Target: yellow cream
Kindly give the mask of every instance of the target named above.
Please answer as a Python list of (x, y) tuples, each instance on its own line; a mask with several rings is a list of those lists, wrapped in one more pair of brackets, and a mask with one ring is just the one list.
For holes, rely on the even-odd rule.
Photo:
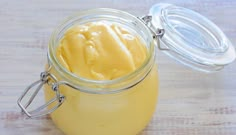
[[(67, 135), (135, 135), (143, 129), (149, 122), (154, 112), (157, 98), (158, 86), (157, 68), (155, 65), (145, 78), (145, 79), (136, 85), (121, 92), (110, 94), (92, 94), (79, 91), (67, 86), (63, 85), (59, 87), (61, 94), (65, 96), (65, 100), (61, 106), (50, 115), (55, 124)], [(148, 52), (144, 44), (137, 35), (133, 34), (126, 29), (122, 28), (118, 25), (110, 24), (106, 22), (96, 22), (75, 26), (69, 29), (64, 35), (57, 49), (56, 56), (60, 63), (69, 71), (79, 76), (93, 80), (111, 80), (128, 74), (134, 71), (143, 64), (148, 54)], [(51, 86), (45, 84), (45, 96), (47, 101), (55, 97), (55, 92), (51, 91)], [(54, 75), (59, 81), (64, 79), (59, 75), (59, 71), (53, 65), (49, 73)], [(49, 108), (54, 107), (51, 104)]]
[(146, 57), (146, 48), (144, 44), (140, 40), (138, 37), (133, 35), (125, 29), (113, 24), (113, 25), (106, 22), (95, 22), (89, 23), (83, 25), (79, 25), (71, 28), (67, 31), (61, 41), (57, 51), (57, 57), (64, 66), (71, 72), (79, 76), (94, 80), (111, 80), (125, 75), (132, 72), (140, 66), (144, 61)]

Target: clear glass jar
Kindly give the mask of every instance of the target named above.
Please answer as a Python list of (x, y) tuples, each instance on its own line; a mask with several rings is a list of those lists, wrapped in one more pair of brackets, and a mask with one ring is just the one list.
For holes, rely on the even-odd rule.
[[(128, 135), (134, 135), (141, 131), (148, 123), (154, 112), (157, 99), (158, 86), (157, 67), (155, 64), (155, 47), (151, 32), (147, 26), (139, 19), (125, 12), (111, 9), (98, 9), (83, 12), (71, 18), (57, 28), (52, 37), (49, 46), (49, 62), (51, 66), (49, 73), (54, 75), (58, 82), (63, 81), (78, 87), (75, 89), (69, 86), (61, 84), (59, 87), (60, 94), (64, 95), (65, 99), (62, 105), (58, 109), (51, 113), (51, 117), (55, 124), (65, 133), (69, 135)], [(76, 76), (71, 73), (60, 64), (55, 55), (57, 46), (59, 45), (60, 40), (68, 29), (69, 28), (75, 25), (101, 20), (116, 23), (130, 30), (141, 37), (145, 44), (148, 51), (147, 58), (140, 68), (139, 68), (134, 72), (120, 78), (112, 80), (102, 81), (90, 80)], [(51, 86), (46, 84), (44, 92), (47, 102), (55, 97), (55, 92), (51, 90)], [(49, 108), (55, 106), (55, 104), (51, 104)]]
[[(226, 65), (234, 61), (236, 57), (235, 49), (231, 43), (221, 30), (213, 23), (196, 12), (183, 8), (168, 4), (156, 4), (150, 10), (150, 15), (139, 18), (125, 12), (113, 9), (98, 9), (81, 12), (66, 21), (56, 29), (51, 38), (48, 53), (48, 64), (45, 72), (41, 72), (41, 78), (29, 86), (18, 100), (18, 104), (24, 113), (30, 117), (38, 117), (46, 114), (50, 114), (55, 124), (65, 133), (69, 135), (134, 135), (140, 132), (147, 124), (150, 120), (155, 110), (158, 92), (158, 85), (157, 64), (155, 63), (156, 47), (178, 61), (192, 68), (206, 72), (212, 72), (220, 70)], [(148, 51), (146, 59), (142, 65), (132, 73), (113, 80), (103, 81), (89, 80), (75, 75), (66, 70), (58, 61), (55, 55), (57, 46), (59, 45), (60, 40), (68, 29), (75, 25), (91, 22), (96, 22), (102, 20), (117, 24), (130, 30), (133, 34), (138, 35), (145, 44)], [(27, 108), (33, 100), (42, 86), (44, 86), (44, 90), (46, 102), (45, 104), (32, 111), (28, 111)], [(22, 100), (31, 89), (37, 85), (39, 84), (28, 101), (23, 106)]]

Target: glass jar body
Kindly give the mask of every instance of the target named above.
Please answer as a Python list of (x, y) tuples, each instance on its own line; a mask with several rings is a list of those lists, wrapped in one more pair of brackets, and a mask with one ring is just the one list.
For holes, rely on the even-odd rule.
[[(152, 117), (153, 113), (154, 113), (157, 100), (158, 90), (158, 81), (157, 68), (158, 67), (154, 66), (146, 77), (138, 84), (131, 88), (118, 93), (110, 94), (96, 94), (86, 93), (79, 91), (67, 86), (61, 86), (60, 91), (66, 98), (63, 104), (56, 111), (51, 114), (51, 117), (54, 122), (65, 134), (70, 135), (124, 135), (134, 135), (140, 132), (148, 123)], [(47, 101), (55, 97), (55, 93), (51, 89), (50, 85), (45, 85), (44, 93), (46, 101)], [(54, 74), (60, 81), (60, 78), (57, 71), (52, 66), (50, 73)]]
[[(84, 11), (66, 21), (62, 25), (57, 28), (51, 38), (48, 55), (49, 63), (51, 67), (48, 72), (57, 78), (57, 82), (66, 82), (74, 85), (76, 87), (73, 87), (66, 85), (60, 85), (58, 90), (65, 98), (63, 104), (52, 113), (50, 114), (53, 121), (62, 131), (68, 135), (134, 135), (141, 131), (149, 122), (155, 110), (158, 91), (158, 83), (157, 66), (155, 63), (155, 46), (152, 33), (151, 33), (149, 28), (138, 18), (122, 11), (110, 9), (98, 9), (96, 10)], [(90, 80), (74, 75), (66, 70), (58, 61), (55, 55), (60, 41), (66, 31), (74, 25), (97, 21), (107, 21), (111, 23), (114, 23), (130, 30), (132, 33), (137, 35), (144, 43), (147, 49), (147, 58), (141, 66), (133, 72), (129, 74), (113, 80), (103, 81)], [(44, 85), (45, 100), (48, 101), (56, 96), (50, 85)], [(56, 105), (52, 104), (48, 107), (51, 108)]]

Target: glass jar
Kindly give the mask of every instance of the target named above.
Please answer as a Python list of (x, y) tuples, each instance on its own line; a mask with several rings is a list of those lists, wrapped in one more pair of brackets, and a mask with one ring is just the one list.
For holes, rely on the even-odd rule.
[[(69, 135), (96, 135), (94, 134), (103, 135), (132, 135), (136, 134), (144, 128), (149, 121), (155, 109), (157, 97), (158, 84), (157, 77), (157, 70), (156, 66), (153, 66), (155, 62), (155, 48), (151, 33), (144, 23), (143, 23), (135, 17), (124, 12), (110, 9), (99, 9), (82, 12), (67, 21), (57, 28), (51, 39), (49, 46), (49, 59), (51, 67), (49, 73), (53, 74), (57, 79), (57, 82), (64, 81), (77, 87), (76, 89), (70, 87), (64, 84), (59, 84), (59, 91), (65, 98), (63, 105), (50, 115), (55, 124), (65, 133)], [(76, 76), (63, 67), (58, 61), (55, 55), (57, 46), (59, 45), (60, 40), (68, 29), (74, 25), (82, 24), (90, 22), (96, 22), (101, 20), (119, 24), (123, 27), (126, 27), (134, 33), (141, 36), (144, 42), (148, 51), (147, 58), (143, 65), (134, 72), (123, 77), (112, 80), (100, 81), (90, 80)], [(55, 93), (51, 89), (50, 85), (45, 85), (45, 96), (47, 101), (55, 97)]]
[[(156, 4), (150, 10), (150, 15), (139, 18), (125, 12), (113, 9), (96, 9), (82, 12), (70, 18), (56, 29), (51, 38), (48, 51), (48, 63), (46, 67), (46, 71), (41, 73), (41, 79), (35, 82), (29, 86), (18, 100), (18, 104), (26, 115), (30, 117), (38, 117), (46, 114), (50, 114), (53, 121), (63, 132), (69, 135), (112, 135), (134, 135), (140, 132), (149, 122), (155, 110), (158, 92), (158, 85), (157, 64), (155, 64), (156, 48), (164, 52), (184, 64), (198, 70), (203, 71), (210, 72), (219, 70), (226, 65), (232, 62), (235, 58), (235, 50), (230, 42), (219, 28), (207, 19), (197, 13), (187, 9), (168, 4)], [(145, 44), (148, 51), (146, 60), (140, 67), (133, 72), (117, 79), (104, 81), (90, 80), (72, 74), (59, 63), (55, 55), (57, 46), (59, 45), (60, 40), (68, 29), (75, 25), (91, 22), (101, 21), (102, 20), (117, 24), (130, 30), (133, 34), (138, 35)], [(44, 86), (44, 90), (46, 102), (47, 103), (32, 111), (28, 111), (27, 108), (31, 103), (39, 91), (42, 86)], [(38, 84), (39, 84), (26, 104), (22, 105), (22, 99)]]
[[(103, 135), (134, 135), (141, 131), (147, 124), (151, 118), (155, 110), (158, 88), (157, 67), (155, 63), (155, 47), (151, 32), (147, 26), (139, 19), (125, 12), (111, 9), (98, 9), (87, 11), (80, 13), (66, 21), (60, 26), (56, 30), (52, 36), (49, 45), (48, 58), (50, 69), (46, 72), (54, 77), (48, 76), (48, 82), (44, 86), (45, 97), (47, 102), (54, 98), (56, 94), (51, 87), (58, 87), (56, 91), (60, 91), (58, 102), (57, 101), (49, 105), (49, 108), (52, 108), (58, 104), (59, 100), (64, 100), (63, 104), (50, 115), (55, 124), (65, 133), (69, 135), (96, 135), (94, 134)], [(117, 79), (102, 81), (90, 80), (76, 76), (63, 67), (56, 58), (56, 51), (60, 41), (66, 31), (70, 28), (75, 25), (91, 22), (101, 21), (103, 20), (118, 24), (129, 29), (132, 33), (140, 36), (146, 45), (147, 51), (147, 57), (144, 63), (134, 72)]]

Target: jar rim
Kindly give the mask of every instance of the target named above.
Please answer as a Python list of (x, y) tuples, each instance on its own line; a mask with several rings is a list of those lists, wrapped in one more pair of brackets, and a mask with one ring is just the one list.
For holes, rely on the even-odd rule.
[[(104, 8), (97, 8), (99, 9), (94, 9), (82, 11), (75, 15), (70, 17), (55, 29), (50, 39), (48, 50), (48, 60), (50, 64), (52, 64), (59, 73), (63, 80), (68, 82), (72, 85), (76, 86), (77, 90), (79, 90), (88, 93), (103, 94), (110, 93), (114, 93), (122, 91), (139, 83), (148, 74), (151, 69), (155, 59), (155, 46), (153, 40), (152, 35), (148, 27), (140, 20), (136, 17), (126, 12), (114, 9)], [(134, 71), (128, 74), (118, 78), (111, 80), (93, 80), (89, 79), (76, 75), (72, 73), (62, 66), (56, 57), (55, 52), (55, 47), (56, 41), (62, 37), (60, 37), (61, 31), (65, 31), (71, 28), (67, 26), (75, 23), (81, 21), (84, 19), (88, 19), (89, 17), (100, 18), (104, 18), (106, 17), (112, 19), (119, 17), (119, 21), (128, 21), (136, 26), (138, 29), (143, 31), (146, 35), (148, 41), (150, 45), (147, 57), (141, 66)], [(140, 38), (144, 38), (141, 35)], [(129, 20), (125, 20), (128, 18)]]

